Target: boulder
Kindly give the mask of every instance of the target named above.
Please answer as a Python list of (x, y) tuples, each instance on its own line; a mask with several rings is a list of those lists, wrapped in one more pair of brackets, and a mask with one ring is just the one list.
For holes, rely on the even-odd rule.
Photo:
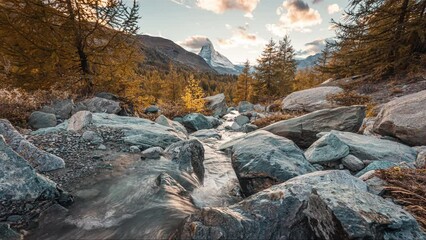
[(270, 133), (266, 131), (259, 130), (245, 136), (232, 144), (232, 164), (241, 186), (244, 195), (248, 196), (274, 185), (285, 181), (294, 177), (314, 171), (315, 169), (305, 158), (303, 152), (290, 140)]
[(142, 156), (140, 157), (147, 159), (159, 159), (162, 154), (164, 153), (164, 149), (160, 147), (153, 147), (148, 149), (147, 149), (142, 152)]
[(257, 130), (258, 128), (256, 125), (252, 124), (245, 124), (243, 127), (243, 132), (248, 133), (252, 132)]
[(207, 119), (212, 127), (212, 128), (216, 128), (218, 127), (222, 124), (221, 120), (216, 117), (210, 116), (206, 116)]
[(177, 133), (174, 129), (161, 125), (146, 119), (132, 117), (118, 116), (114, 114), (94, 113), (93, 116), (92, 123), (93, 127), (102, 128), (107, 128), (119, 131), (124, 135), (122, 139), (124, 142), (130, 145), (138, 145), (142, 150), (152, 147), (160, 147), (164, 149), (172, 144), (182, 140), (183, 138), (181, 133)]
[(381, 135), (385, 135), (394, 137), (399, 139), (405, 143), (412, 146), (421, 145), (426, 145), (426, 91), (426, 90), (401, 97), (389, 102), (383, 106), (375, 122), (373, 131)]
[(133, 153), (137, 153), (141, 151), (139, 147), (137, 146), (130, 146), (129, 148), (129, 152)]
[(79, 131), (89, 126), (92, 122), (92, 120), (93, 116), (91, 112), (87, 111), (80, 111), (76, 113), (69, 119), (67, 129), (69, 131)]
[(165, 115), (160, 115), (160, 116), (156, 118), (155, 122), (159, 124), (173, 129), (177, 131), (178, 132), (182, 133), (185, 137), (189, 134), (188, 133), (185, 127), (180, 123), (176, 121), (171, 120), (164, 116)]
[(320, 134), (321, 135), (326, 135), (333, 134), (349, 147), (350, 154), (355, 156), (361, 160), (377, 160), (388, 161), (396, 163), (403, 162), (410, 163), (414, 163), (416, 159), (417, 152), (412, 148), (397, 142), (375, 138), (376, 137), (367, 136), (348, 132), (332, 131), (328, 133)]
[(416, 167), (419, 168), (426, 168), (426, 146), (422, 146), (424, 147), (417, 149), (418, 153), (416, 161)]
[(74, 108), (74, 113), (85, 110), (89, 111), (93, 113), (103, 113), (116, 114), (120, 112), (122, 110), (119, 102), (98, 97), (94, 97), (94, 98), (84, 100), (84, 101), (80, 102), (77, 104), (75, 110)]
[(64, 120), (68, 119), (71, 117), (74, 106), (75, 107), (74, 103), (72, 99), (64, 99), (66, 100), (61, 100), (55, 101), (49, 106), (44, 106), (40, 111), (42, 112), (54, 114), (57, 118)]
[(213, 128), (213, 127), (210, 122), (204, 115), (197, 113), (192, 113), (185, 116), (184, 115), (183, 121), (183, 125), (187, 128), (193, 131), (196, 131), (204, 129), (209, 129)]
[(24, 138), (12, 125), (8, 120), (0, 119), (0, 135), (3, 135), (6, 141), (12, 149), (29, 162), (33, 167), (42, 172), (46, 172), (55, 170), (60, 169), (65, 167), (65, 163), (63, 159), (54, 155), (44, 151), (38, 148)]
[(302, 111), (311, 112), (323, 109), (328, 109), (336, 107), (333, 103), (327, 100), (327, 96), (330, 95), (340, 93), (344, 91), (339, 87), (329, 87), (318, 87), (305, 90), (297, 91), (292, 93), (285, 98), (282, 103), (282, 109), (288, 111)]
[(192, 140), (178, 142), (171, 145), (165, 151), (165, 156), (178, 164), (181, 171), (184, 171), (195, 175), (202, 184), (204, 177), (205, 170), (203, 164), (205, 156), (204, 155), (204, 148), (202, 144), (199, 140), (195, 139), (190, 139)]
[(0, 239), (9, 240), (21, 240), (22, 238), (22, 236), (18, 233), (12, 229), (11, 229), (9, 224), (4, 223), (0, 223)]
[(9, 200), (24, 200), (28, 201), (43, 197), (48, 199), (52, 199), (58, 196), (59, 194), (55, 183), (46, 178), (41, 175), (37, 174), (35, 170), (29, 165), (27, 161), (16, 152), (6, 142), (2, 135), (0, 135), (0, 201)]
[(31, 113), (28, 123), (31, 128), (35, 129), (39, 129), (44, 128), (53, 127), (57, 125), (57, 120), (55, 115), (54, 114), (37, 111)]
[(342, 162), (343, 166), (347, 168), (348, 169), (353, 172), (357, 172), (363, 169), (364, 168), (364, 164), (361, 160), (356, 157), (352, 155), (345, 156), (347, 157), (342, 158)]
[(82, 138), (87, 142), (89, 142), (93, 144), (98, 144), (103, 143), (103, 138), (96, 133), (97, 132), (90, 131), (86, 131), (82, 134)]
[(221, 117), (225, 115), (227, 112), (228, 107), (226, 103), (226, 98), (224, 94), (222, 92), (221, 94), (213, 95), (215, 96), (206, 97), (205, 100), (207, 107), (209, 110), (213, 111), (213, 116), (217, 117)]
[(196, 240), (207, 239), (278, 239), (283, 240), (316, 239), (408, 239), (419, 240), (424, 239), (425, 235), (414, 218), (399, 206), (367, 191), (367, 187), (364, 182), (343, 171), (325, 171), (303, 175), (260, 192), (236, 204), (226, 207), (206, 207), (188, 217), (182, 224), (176, 234), (176, 239), (192, 239)]
[(160, 110), (157, 106), (153, 105), (148, 107), (147, 107), (144, 112), (146, 113), (144, 114), (155, 114), (159, 112)]
[(199, 139), (203, 139), (214, 138), (220, 140), (222, 136), (221, 135), (217, 130), (213, 129), (203, 129), (205, 130), (200, 130), (193, 133), (189, 136), (195, 137)]
[(114, 101), (118, 101), (119, 99), (119, 97), (118, 96), (111, 93), (105, 92), (102, 92), (98, 93), (95, 95), (96, 97), (105, 99)]
[(307, 148), (318, 139), (317, 134), (321, 132), (325, 132), (335, 130), (350, 132), (357, 132), (362, 124), (365, 114), (365, 106), (351, 106), (349, 107), (341, 107), (333, 109), (329, 109), (321, 110), (295, 118), (278, 122), (268, 126), (262, 129), (272, 132), (277, 135), (291, 139), (300, 147)]
[(339, 160), (349, 155), (349, 147), (344, 143), (338, 139), (335, 135), (331, 134), (327, 134), (322, 137), (312, 145), (305, 151), (305, 155), (308, 161), (313, 164), (316, 163), (320, 164), (323, 163), (327, 163)]
[(247, 101), (241, 101), (238, 105), (237, 109), (239, 113), (242, 113), (250, 111), (254, 111), (254, 105), (251, 103)]
[(374, 170), (388, 169), (390, 168), (397, 167), (398, 165), (397, 163), (388, 161), (374, 161), (355, 175), (358, 177), (359, 177), (368, 172)]
[(250, 121), (249, 117), (242, 115), (240, 115), (235, 118), (235, 122), (240, 126), (244, 126), (246, 124), (250, 122)]

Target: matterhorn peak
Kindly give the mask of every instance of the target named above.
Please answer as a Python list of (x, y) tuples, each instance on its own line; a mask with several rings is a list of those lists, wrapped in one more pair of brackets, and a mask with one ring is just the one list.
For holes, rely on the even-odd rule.
[(219, 73), (222, 74), (239, 74), (239, 72), (231, 61), (227, 58), (215, 50), (213, 43), (207, 38), (205, 43), (202, 47), (198, 55), (202, 57), (209, 65)]

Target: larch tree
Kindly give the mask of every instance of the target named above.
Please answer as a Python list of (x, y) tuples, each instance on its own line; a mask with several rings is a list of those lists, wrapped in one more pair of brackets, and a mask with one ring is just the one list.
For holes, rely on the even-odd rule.
[(238, 77), (236, 85), (234, 101), (235, 103), (239, 103), (241, 101), (252, 101), (253, 93), (253, 78), (251, 73), (250, 72), (250, 62), (247, 60), (244, 65), (242, 72)]
[(203, 89), (200, 86), (200, 81), (196, 80), (192, 74), (191, 74), (185, 86), (182, 98), (186, 108), (191, 111), (195, 111), (200, 112), (205, 109), (204, 108), (205, 104), (205, 100), (203, 99), (204, 95)]

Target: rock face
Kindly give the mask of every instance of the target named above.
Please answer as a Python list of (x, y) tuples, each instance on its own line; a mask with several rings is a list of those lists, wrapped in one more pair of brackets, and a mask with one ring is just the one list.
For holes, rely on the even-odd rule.
[(331, 134), (326, 134), (328, 135), (323, 136), (306, 150), (305, 155), (308, 161), (313, 164), (318, 163), (325, 163), (334, 161), (339, 160), (349, 155), (349, 147), (344, 143), (338, 139), (335, 135)]
[(79, 131), (89, 126), (92, 122), (92, 120), (93, 116), (91, 112), (87, 111), (81, 111), (76, 113), (69, 119), (68, 124), (67, 130), (70, 131)]
[(119, 102), (98, 97), (93, 97), (95, 98), (87, 99), (77, 104), (75, 110), (74, 108), (74, 112), (82, 111), (85, 110), (89, 111), (93, 113), (103, 113), (116, 114), (120, 112), (122, 110), (120, 106)]
[(57, 122), (56, 116), (54, 114), (37, 111), (36, 111), (30, 114), (29, 121), (28, 123), (31, 128), (36, 129), (52, 127), (56, 126)]
[(380, 139), (373, 137), (348, 132), (332, 131), (323, 135), (328, 135), (333, 134), (341, 141), (349, 147), (350, 154), (355, 156), (361, 160), (377, 160), (388, 161), (396, 163), (403, 162), (410, 163), (414, 163), (416, 159), (417, 152), (412, 148), (402, 144), (392, 141)]
[(405, 143), (412, 146), (419, 145), (426, 145), (426, 91), (426, 90), (417, 93), (404, 96), (396, 99), (384, 105), (380, 112), (374, 125), (374, 131), (379, 134), (391, 136), (400, 139)]
[(53, 198), (59, 195), (57, 188), (55, 183), (36, 173), (34, 169), (29, 165), (27, 161), (15, 152), (6, 142), (4, 138), (0, 134), (0, 201), (5, 200), (33, 200), (39, 197)]
[(187, 137), (188, 133), (185, 127), (180, 123), (176, 121), (173, 121), (169, 119), (163, 115), (161, 115), (154, 121), (157, 123), (161, 125), (175, 129), (177, 132), (181, 132), (185, 137), (186, 135)]
[(176, 235), (176, 239), (277, 239), (286, 240), (313, 239), (424, 239), (424, 235), (415, 219), (408, 213), (400, 207), (380, 197), (367, 192), (367, 184), (343, 171), (326, 171), (313, 173), (297, 177), (258, 193), (233, 206), (220, 208), (216, 207), (205, 208), (187, 218)]
[(321, 132), (325, 132), (335, 130), (350, 132), (357, 132), (361, 126), (365, 115), (365, 106), (351, 106), (349, 107), (341, 107), (333, 109), (329, 109), (321, 110), (295, 118), (278, 122), (263, 128), (265, 130), (274, 133), (274, 134), (288, 138), (294, 141), (299, 147), (306, 148), (308, 147), (318, 139), (317, 134)]
[(211, 123), (210, 122), (204, 115), (197, 113), (192, 113), (185, 116), (184, 115), (183, 121), (183, 125), (189, 129), (195, 131), (201, 130), (204, 129), (211, 129), (212, 127)]
[(52, 154), (46, 152), (38, 148), (28, 141), (13, 127), (9, 121), (0, 118), (0, 135), (4, 135), (5, 141), (9, 144), (11, 148), (28, 161), (33, 167), (42, 172), (46, 172), (59, 169), (65, 167), (65, 163), (63, 159), (56, 156)]
[(343, 92), (343, 89), (336, 87), (316, 87), (318, 88), (313, 88), (305, 90), (294, 92), (289, 95), (283, 100), (282, 105), (282, 110), (295, 111), (303, 111), (312, 112), (317, 110), (326, 109), (337, 107), (327, 100), (327, 95), (335, 94)]
[(226, 103), (226, 99), (224, 94), (223, 93), (208, 97), (205, 98), (205, 99), (208, 109), (212, 110), (213, 112), (213, 116), (217, 117), (221, 117), (225, 115), (227, 112), (228, 107)]
[(204, 148), (201, 142), (195, 139), (192, 139), (187, 141), (183, 141), (170, 145), (165, 151), (165, 156), (178, 164), (180, 170), (185, 171), (191, 174), (193, 173), (198, 179), (202, 183), (204, 179), (204, 175), (205, 171), (203, 163), (204, 161)]
[(302, 151), (290, 140), (261, 130), (247, 135), (242, 139), (236, 142), (232, 146), (232, 164), (240, 183), (244, 195), (248, 196), (274, 185), (285, 181), (294, 177), (314, 171), (315, 169), (305, 158)]

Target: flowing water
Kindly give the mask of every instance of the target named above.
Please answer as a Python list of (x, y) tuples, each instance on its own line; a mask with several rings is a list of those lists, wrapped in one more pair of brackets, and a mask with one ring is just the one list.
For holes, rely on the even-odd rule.
[[(69, 209), (68, 215), (49, 216), (54, 219), (48, 223), (41, 223), (37, 230), (28, 235), (27, 239), (50, 239), (54, 240), (65, 239), (167, 239), (174, 233), (183, 219), (201, 207), (216, 206), (227, 206), (240, 200), (238, 180), (232, 168), (229, 154), (216, 150), (220, 144), (239, 135), (226, 131), (221, 127), (222, 140), (207, 139), (203, 143), (205, 150), (205, 176), (203, 186), (194, 177), (179, 170), (176, 164), (165, 158), (158, 160), (136, 160), (125, 169), (107, 178), (84, 179), (84, 183), (75, 193), (75, 202)], [(162, 173), (167, 173), (171, 176), (185, 188), (190, 190), (190, 196), (182, 196), (172, 191), (167, 191), (157, 186), (156, 179)]]

